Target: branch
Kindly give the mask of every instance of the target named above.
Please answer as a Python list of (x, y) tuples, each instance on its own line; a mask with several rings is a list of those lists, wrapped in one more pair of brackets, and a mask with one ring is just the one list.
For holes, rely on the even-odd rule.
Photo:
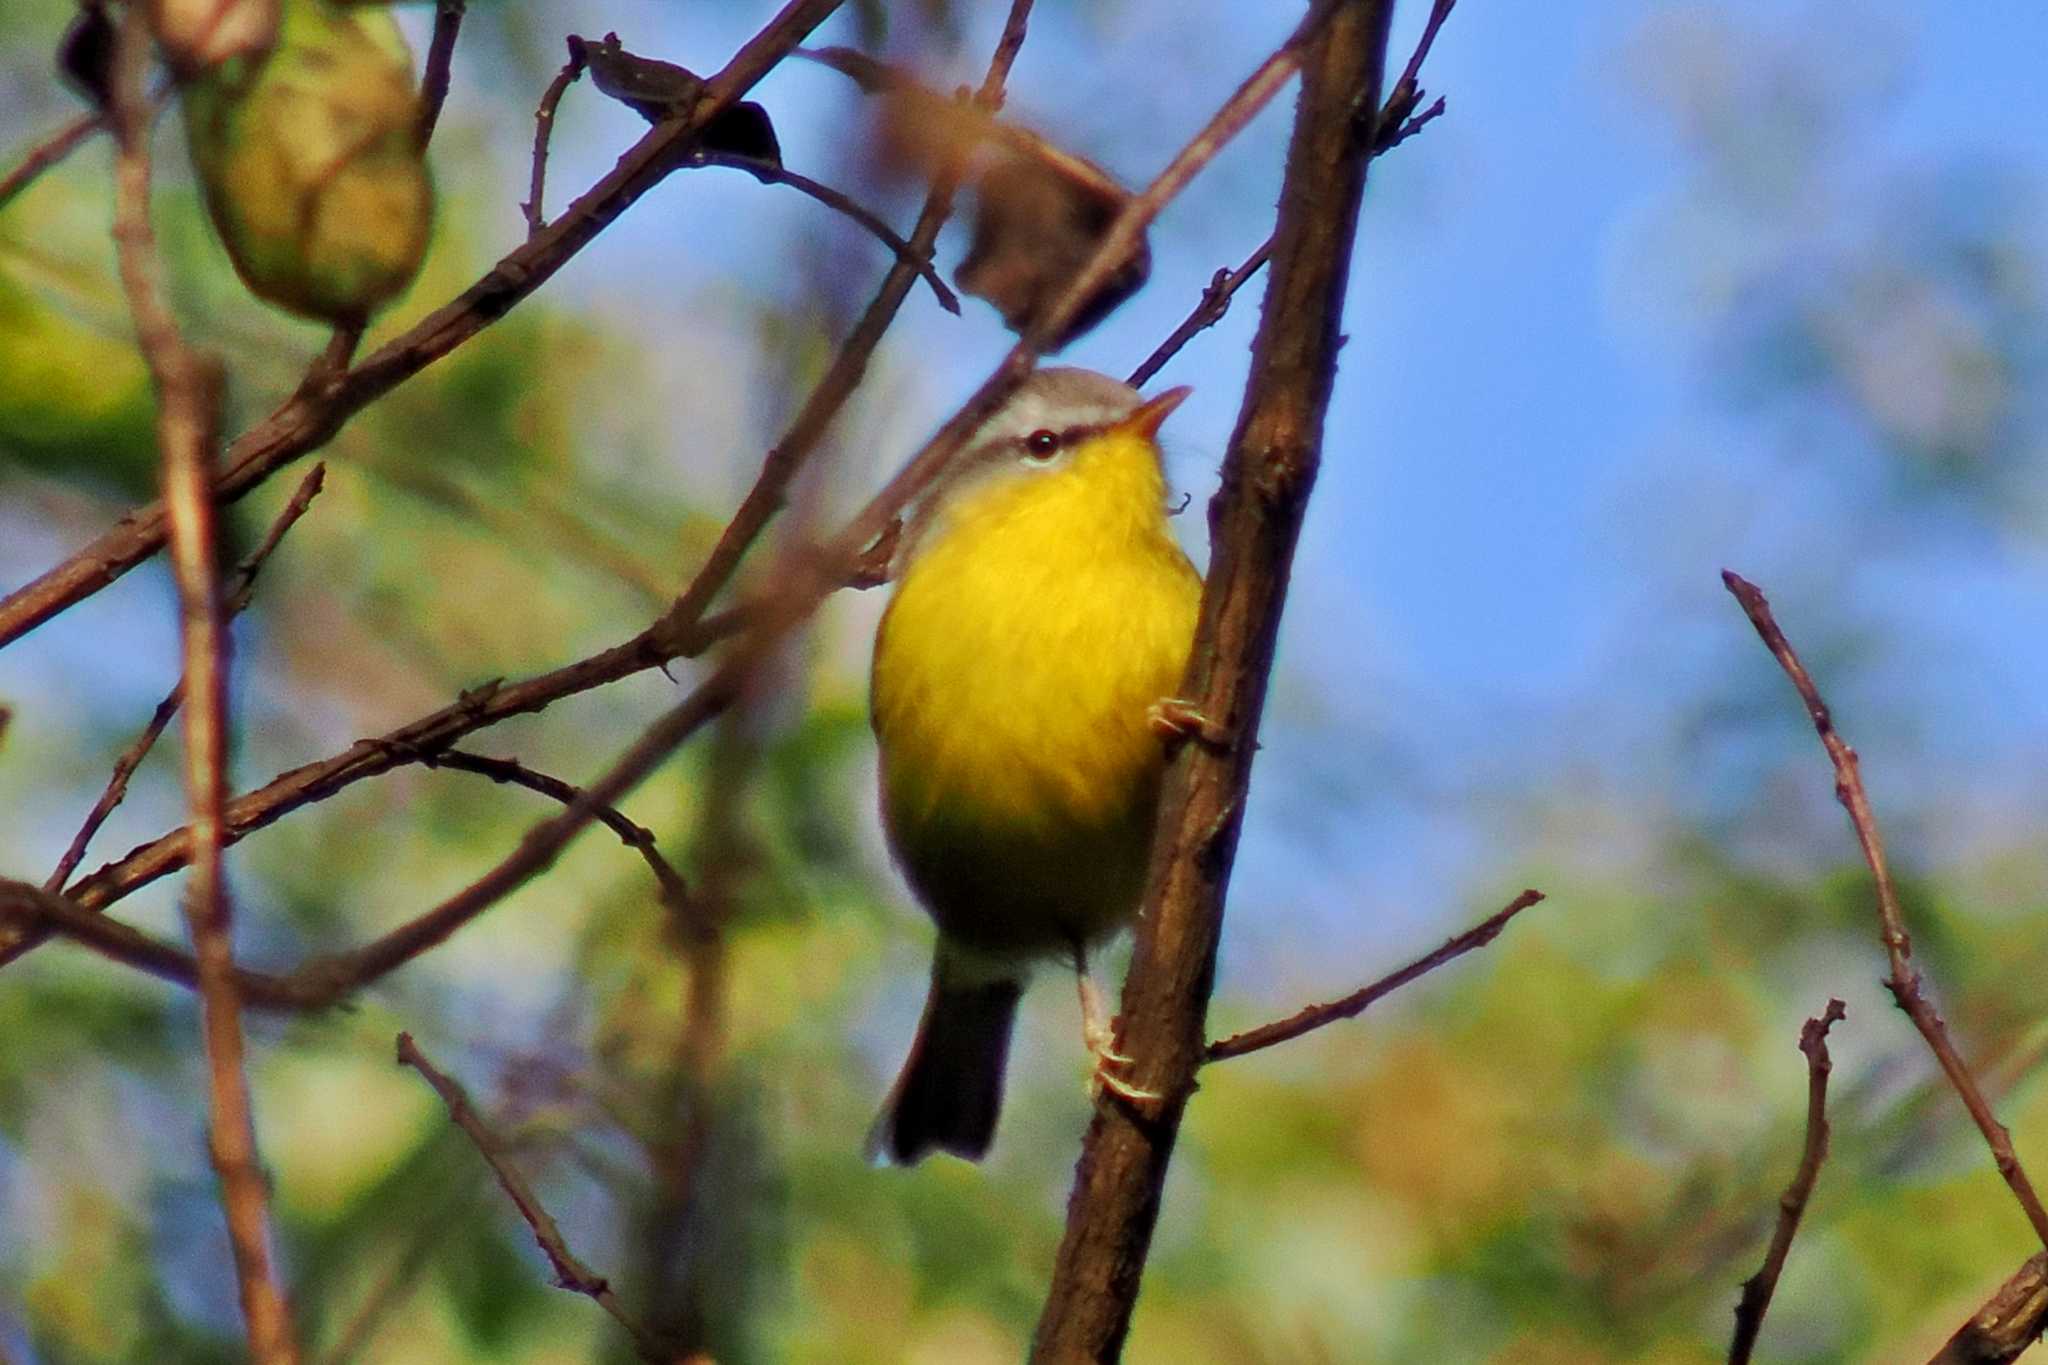
[(435, 21), (423, 70), (419, 111), (415, 131), (415, 144), (423, 149), (429, 144), (449, 90), (452, 57), (466, 10), (466, 0), (436, 0)]
[[(47, 891), (60, 892), (83, 858), (98, 829), (125, 798), (130, 779), (178, 711), (184, 698), (185, 682), (183, 676), (158, 705), (144, 729), (116, 761), (111, 777), (44, 887)], [(262, 542), (236, 568), (222, 606), (223, 615), (230, 621), (248, 606), (260, 568), (324, 486), (325, 463), (314, 465), (272, 524)]]
[[(733, 104), (839, 5), (840, 0), (792, 0), (712, 78), (690, 116), (654, 126), (556, 222), (512, 251), (470, 288), (345, 373), (316, 373), (277, 411), (232, 443), (212, 490), (215, 502), (232, 502), (280, 468), (332, 437), (355, 413), (462, 344), (532, 293), (678, 164), (678, 154), (711, 120)], [(0, 647), (100, 589), (156, 553), (165, 542), (164, 508), (159, 502), (131, 512), (99, 538), (29, 584), (0, 599)]]
[(1126, 1079), (1164, 1098), (1140, 1109), (1124, 1101), (1099, 1104), (1084, 1143), (1068, 1208), (1067, 1226), (1033, 1344), (1033, 1362), (1114, 1360), (1127, 1334), (1179, 1125), (1206, 1049), (1204, 1021), (1227, 886), (1294, 549), (1319, 460), (1324, 416), (1336, 368), (1340, 319), (1370, 150), (1354, 132), (1354, 110), (1378, 107), (1391, 0), (1351, 0), (1334, 8), (1317, 5), (1283, 51), (1297, 54), (1303, 77), (1281, 194), (1272, 270), (1243, 407), (1211, 509), (1213, 555), (1187, 678), (1179, 693), (1226, 730), (1229, 743), (1184, 745), (1169, 766), (1134, 953), (1123, 993), (1119, 1049), (1134, 1058)]
[(0, 179), (0, 209), (4, 207), (42, 173), (63, 159), (93, 135), (108, 126), (108, 116), (100, 112), (88, 112), (63, 125), (31, 149), (20, 163)]
[[(690, 912), (693, 901), (682, 878), (658, 849), (652, 831), (634, 822), (613, 806), (605, 805), (596, 810), (596, 819), (614, 832), (625, 846), (638, 852), (653, 873), (659, 889), (661, 905), (693, 932), (702, 932)], [(515, 759), (486, 757), (457, 750), (422, 755), (422, 761), (429, 767), (455, 769), (479, 774), (499, 783), (521, 786), (567, 805), (574, 805), (585, 793), (571, 784), (526, 766)]]
[(420, 1051), (409, 1032), (397, 1034), (396, 1057), (400, 1065), (413, 1067), (440, 1096), (454, 1122), (469, 1137), (528, 1226), (553, 1269), (556, 1286), (589, 1297), (629, 1334), (640, 1359), (652, 1365), (670, 1365), (673, 1357), (658, 1340), (623, 1309), (607, 1280), (579, 1260), (568, 1248), (557, 1224), (541, 1205), (528, 1182), (511, 1164), (503, 1143), (477, 1113), (460, 1084), (436, 1068)]
[(184, 678), (193, 702), (185, 713), (185, 780), (194, 846), (194, 871), (184, 909), (196, 956), (202, 1030), (209, 1077), (209, 1144), (234, 1259), (250, 1354), (259, 1365), (294, 1365), (298, 1358), (288, 1309), (271, 1257), (267, 1191), (257, 1151), (244, 1059), (244, 1044), (231, 935), (232, 911), (222, 865), (227, 731), (228, 644), (217, 576), (214, 513), (210, 492), (222, 376), (217, 365), (188, 348), (162, 298), (149, 207), (151, 101), (144, 95), (142, 73), (150, 51), (144, 14), (135, 8), (122, 20), (115, 58), (114, 107), (116, 139), (114, 235), (121, 279), (157, 396), (156, 434), (162, 460), (172, 564), (179, 595)]
[(696, 166), (715, 166), (743, 171), (759, 180), (782, 184), (797, 190), (850, 219), (888, 247), (900, 261), (915, 270), (932, 291), (940, 306), (950, 313), (959, 315), (958, 299), (933, 268), (928, 252), (921, 255), (877, 216), (841, 192), (776, 163), (749, 156), (699, 149), (690, 152), (687, 163)]
[(1884, 985), (1926, 1041), (1990, 1148), (1997, 1166), (2036, 1234), (2048, 1245), (2048, 1215), (2014, 1151), (2008, 1131), (2000, 1122), (1949, 1035), (1944, 1020), (1922, 993), (1922, 977), (1911, 961), (1911, 944), (1875, 817), (1862, 782), (1858, 756), (1836, 731), (1831, 715), (1814, 682), (1774, 618), (1766, 597), (1755, 585), (1726, 570), (1721, 577), (1798, 692), (1835, 769), (1837, 798), (1846, 810), (1875, 881), (1881, 934), (1891, 970)]
[(2034, 1254), (1989, 1300), (1930, 1360), (1928, 1365), (2010, 1365), (2048, 1330), (2048, 1252)]
[(1801, 1029), (1799, 1048), (1807, 1060), (1809, 1077), (1804, 1146), (1797, 1170), (1780, 1200), (1775, 1230), (1761, 1268), (1743, 1284), (1735, 1314), (1736, 1322), (1728, 1365), (1748, 1365), (1784, 1264), (1828, 1151), (1830, 1133), (1826, 1113), (1826, 1091), (1832, 1064), (1825, 1040), (1832, 1025), (1846, 1016), (1844, 1002), (1831, 997), (1820, 1017), (1808, 1019)]
[(1384, 996), (1464, 954), (1489, 945), (1515, 916), (1545, 899), (1542, 892), (1526, 889), (1498, 912), (1419, 959), (1341, 999), (1307, 1007), (1291, 1016), (1208, 1044), (1203, 1061), (1216, 1062), (1262, 1050), (1293, 1039), (1337, 1021), (1354, 1018)]
[[(1412, 114), (1421, 92), (1415, 81), (1442, 24), (1454, 6), (1456, 0), (1437, 0), (1403, 75), (1384, 104), (1380, 107), (1374, 127), (1371, 155), (1374, 159), (1404, 142), (1445, 111), (1445, 102), (1441, 98), (1420, 114)], [(1218, 269), (1194, 309), (1165, 341), (1134, 370), (1127, 383), (1141, 388), (1194, 336), (1219, 322), (1227, 313), (1232, 296), (1269, 261), (1276, 240), (1271, 236), (1234, 270)]]
[(569, 46), (569, 58), (545, 90), (536, 110), (529, 195), (522, 208), (528, 227), (529, 242), (547, 227), (543, 214), (545, 175), (553, 125), (559, 104), (569, 86), (579, 79), (586, 67), (585, 49), (573, 41)]
[[(1095, 253), (974, 394), (837, 535), (821, 547), (798, 547), (769, 578), (779, 588), (747, 611), (750, 628), (741, 644), (719, 669), (643, 735), (612, 769), (560, 815), (531, 829), (517, 850), (470, 887), (368, 948), (325, 961), (323, 971), (301, 985), (316, 999), (330, 1001), (425, 952), (546, 867), (602, 806), (613, 803), (738, 694), (748, 672), (835, 588), (861, 573), (871, 549), (1030, 370), (1051, 337), (1057, 336), (1124, 260), (1148, 224), (1272, 97), (1300, 62), (1299, 36), (1264, 62), (1142, 193), (1129, 200), (1098, 242)], [(687, 651), (691, 624), (772, 513), (794, 469), (777, 451), (704, 567), (665, 621), (611, 651), (531, 682), (516, 699), (520, 709), (537, 709), (593, 675), (621, 676)], [(118, 891), (166, 872), (185, 856), (186, 832), (180, 830), (79, 883), (74, 899), (88, 910), (107, 903)], [(378, 742), (364, 742), (337, 759), (278, 779), (287, 792), (264, 812), (264, 822), (314, 797), (317, 787), (347, 769), (384, 771), (402, 760)], [(499, 706), (501, 689), (491, 684), (409, 730), (461, 726), (467, 711)], [(799, 428), (827, 398), (829, 374), (797, 420)], [(906, 291), (914, 273), (898, 264), (889, 278)], [(12, 957), (34, 945), (17, 939)]]

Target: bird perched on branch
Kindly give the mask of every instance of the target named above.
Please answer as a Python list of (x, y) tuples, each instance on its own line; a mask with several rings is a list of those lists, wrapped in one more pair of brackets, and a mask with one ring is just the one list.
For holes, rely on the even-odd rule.
[(1169, 530), (1157, 429), (1189, 391), (1178, 387), (1147, 401), (1131, 386), (1083, 369), (1038, 370), (973, 438), (911, 516), (898, 553), (898, 586), (876, 636), (870, 708), (880, 753), (882, 814), (891, 849), (938, 932), (930, 989), (916, 1041), (869, 1137), (870, 1157), (911, 1164), (934, 1148), (978, 1160), (995, 1132), (1014, 1014), (1031, 965), (1050, 958), (1074, 965), (1097, 1083), (1134, 1097), (1087, 973), (1087, 950), (1132, 920), (1139, 906), (1168, 737), (1187, 728), (1191, 712), (1171, 702), (1190, 653), (1202, 582)]

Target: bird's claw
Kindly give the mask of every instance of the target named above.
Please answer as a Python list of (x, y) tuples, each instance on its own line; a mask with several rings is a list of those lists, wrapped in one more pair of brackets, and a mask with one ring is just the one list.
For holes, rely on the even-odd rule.
[(1233, 734), (1228, 727), (1210, 717), (1197, 703), (1183, 698), (1167, 697), (1154, 702), (1147, 710), (1147, 723), (1170, 746), (1194, 740), (1212, 749), (1220, 750), (1229, 747)]

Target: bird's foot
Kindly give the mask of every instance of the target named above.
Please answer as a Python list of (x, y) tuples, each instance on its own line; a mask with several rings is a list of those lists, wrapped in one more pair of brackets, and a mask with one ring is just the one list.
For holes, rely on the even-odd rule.
[(1106, 1091), (1131, 1101), (1147, 1102), (1161, 1099), (1158, 1093), (1137, 1085), (1119, 1073), (1133, 1064), (1133, 1058), (1115, 1048), (1115, 1020), (1107, 1011), (1091, 977), (1084, 970), (1077, 974), (1077, 988), (1082, 1008), (1084, 1044), (1095, 1061), (1087, 1083), (1090, 1100), (1094, 1103)]
[(1148, 725), (1171, 747), (1192, 740), (1214, 750), (1228, 749), (1234, 735), (1229, 727), (1213, 719), (1195, 702), (1183, 698), (1167, 697), (1153, 703), (1147, 710)]

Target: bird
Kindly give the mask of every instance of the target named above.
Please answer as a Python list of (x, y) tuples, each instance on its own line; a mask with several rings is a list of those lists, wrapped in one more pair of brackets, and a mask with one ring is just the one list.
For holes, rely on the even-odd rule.
[(895, 862), (938, 931), (928, 993), (915, 1041), (867, 1139), (871, 1161), (910, 1166), (935, 1149), (978, 1162), (996, 1133), (1015, 1011), (1033, 965), (1063, 959), (1074, 968), (1095, 1084), (1135, 1098), (1088, 972), (1087, 952), (1133, 920), (1141, 900), (1160, 785), (1173, 740), (1203, 719), (1174, 695), (1192, 650), (1203, 580), (1173, 535), (1157, 431), (1191, 390), (1175, 387), (1150, 398), (1106, 374), (1065, 367), (1035, 370), (970, 439), (907, 517), (894, 554), (895, 589), (877, 629), (871, 675), (870, 718), (877, 742), (882, 825)]

